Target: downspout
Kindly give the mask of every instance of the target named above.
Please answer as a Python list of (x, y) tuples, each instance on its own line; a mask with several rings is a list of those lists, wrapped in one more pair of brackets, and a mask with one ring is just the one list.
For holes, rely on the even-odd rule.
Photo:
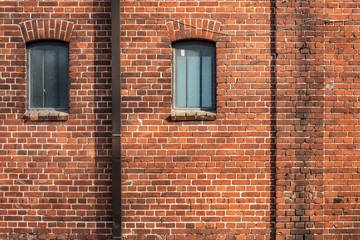
[(270, 239), (275, 240), (277, 237), (277, 177), (278, 179), (277, 172), (277, 55), (278, 57), (276, 42), (277, 44), (277, 18), (276, 11), (277, 9), (276, 0), (270, 0), (270, 30), (271, 28), (270, 37), (270, 50), (272, 57), (270, 62), (271, 80), (271, 116), (270, 127), (271, 131), (270, 136), (271, 151), (270, 160), (271, 179), (270, 204), (271, 217), (270, 220)]
[(111, 26), (112, 36), (111, 41), (112, 45), (112, 208), (113, 230), (113, 238), (121, 238), (121, 97), (120, 74), (120, 0), (111, 0)]

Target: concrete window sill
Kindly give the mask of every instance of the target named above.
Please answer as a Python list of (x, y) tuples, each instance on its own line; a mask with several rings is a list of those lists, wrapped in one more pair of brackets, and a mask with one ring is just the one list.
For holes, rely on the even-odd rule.
[(178, 110), (174, 109), (176, 110), (172, 110), (171, 115), (171, 121), (212, 121), (216, 120), (216, 112), (212, 111), (194, 110)]
[(64, 111), (50, 110), (30, 110), (25, 113), (24, 117), (26, 121), (38, 122), (55, 121), (67, 121), (69, 116), (68, 112)]

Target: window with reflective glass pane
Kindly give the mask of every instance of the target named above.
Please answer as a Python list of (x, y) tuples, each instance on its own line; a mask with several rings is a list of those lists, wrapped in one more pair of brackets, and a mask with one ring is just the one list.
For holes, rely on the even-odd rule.
[(53, 41), (42, 41), (28, 44), (27, 47), (27, 68), (28, 90), (28, 107), (31, 109), (68, 109), (68, 94), (69, 56), (68, 43)]
[(200, 41), (184, 41), (180, 42), (173, 43), (174, 55), (174, 108), (187, 108), (210, 109), (215, 109), (215, 103), (215, 44), (210, 42)]

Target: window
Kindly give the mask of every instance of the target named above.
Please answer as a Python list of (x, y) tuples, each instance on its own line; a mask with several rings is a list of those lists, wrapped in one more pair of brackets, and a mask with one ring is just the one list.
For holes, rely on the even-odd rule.
[(183, 41), (181, 42), (177, 42), (173, 44), (174, 54), (174, 91), (173, 107), (179, 109), (190, 109), (211, 110), (215, 109), (215, 44), (210, 42), (200, 41)]
[(42, 109), (52, 109), (61, 110), (68, 109), (68, 105), (69, 99), (68, 95), (69, 57), (68, 43), (56, 41), (41, 41), (28, 44), (27, 47), (27, 63), (28, 91), (28, 108), (33, 110)]

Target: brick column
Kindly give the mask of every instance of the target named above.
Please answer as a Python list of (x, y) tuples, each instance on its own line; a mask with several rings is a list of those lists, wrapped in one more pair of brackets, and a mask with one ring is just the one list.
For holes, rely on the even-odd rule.
[[(310, 19), (316, 17), (322, 17), (320, 13), (323, 7), (322, 3), (311, 1), (278, 3), (277, 14), (277, 49), (278, 53), (277, 66), (277, 124), (276, 199), (276, 227), (277, 239), (322, 239), (323, 225), (323, 200), (324, 188), (323, 177), (324, 143), (324, 62), (323, 45), (324, 37), (323, 22)], [(294, 20), (285, 21), (290, 14)], [(299, 24), (289, 28), (288, 24)]]

